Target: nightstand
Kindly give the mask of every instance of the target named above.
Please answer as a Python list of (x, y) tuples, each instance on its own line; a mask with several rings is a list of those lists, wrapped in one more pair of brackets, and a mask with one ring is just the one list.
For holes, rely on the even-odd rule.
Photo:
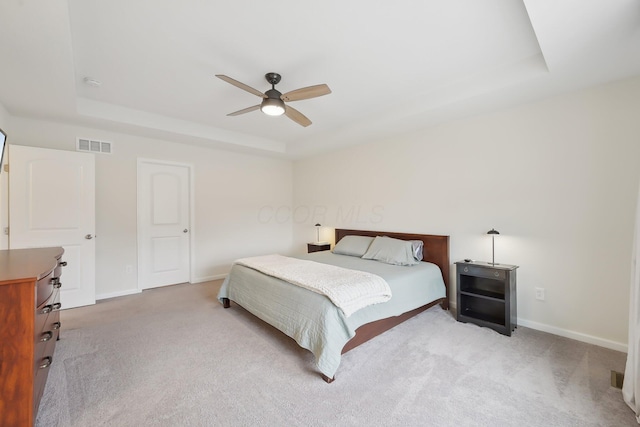
[(504, 335), (511, 336), (512, 331), (517, 327), (516, 270), (519, 266), (504, 264), (494, 264), (476, 261), (470, 262), (456, 262), (457, 280), (457, 321), (467, 322), (490, 328)]
[(307, 244), (308, 248), (308, 253), (330, 250), (330, 244), (328, 243), (321, 242), (319, 243), (309, 243)]

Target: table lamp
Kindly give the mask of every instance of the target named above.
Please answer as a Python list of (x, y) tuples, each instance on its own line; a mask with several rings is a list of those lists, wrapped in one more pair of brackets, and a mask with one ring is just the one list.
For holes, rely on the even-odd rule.
[(496, 265), (495, 260), (495, 235), (499, 235), (500, 233), (496, 230), (493, 228), (487, 232), (487, 234), (492, 236), (492, 265)]

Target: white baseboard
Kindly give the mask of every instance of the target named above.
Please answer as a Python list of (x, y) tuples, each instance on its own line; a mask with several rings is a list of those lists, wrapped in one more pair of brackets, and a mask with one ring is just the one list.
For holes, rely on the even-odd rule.
[[(96, 300), (108, 299), (111, 298), (137, 294), (143, 291), (139, 289), (130, 289), (130, 290), (108, 293), (96, 295)], [(222, 279), (226, 278), (227, 274), (218, 274), (220, 275), (215, 275), (197, 278), (193, 279), (190, 283), (199, 283), (209, 281)]]
[[(526, 319), (518, 318), (517, 321), (519, 326), (525, 327), (552, 334), (599, 346), (626, 353), (628, 352), (628, 345), (623, 343), (613, 341), (598, 337), (564, 329), (541, 323), (532, 321)], [(456, 311), (456, 303), (450, 303), (451, 310)]]
[(191, 282), (192, 284), (222, 279), (226, 278), (227, 274), (217, 274), (219, 275), (206, 276), (197, 278), (193, 278)]
[(130, 290), (115, 292), (96, 295), (96, 300), (100, 300), (105, 299), (117, 297), (131, 295), (141, 293), (141, 290), (137, 289), (130, 289)]
[(628, 352), (628, 345), (626, 344), (590, 335), (568, 330), (524, 319), (518, 318), (518, 325), (564, 337), (596, 345), (618, 351), (626, 353)]

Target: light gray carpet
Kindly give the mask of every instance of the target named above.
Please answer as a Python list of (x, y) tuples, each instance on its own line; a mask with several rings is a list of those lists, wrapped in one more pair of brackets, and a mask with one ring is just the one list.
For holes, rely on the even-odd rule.
[(457, 323), (448, 312), (435, 307), (344, 355), (334, 383), (325, 384), (314, 367), (312, 355), (288, 338), (235, 305), (225, 311), (215, 300), (220, 281), (191, 285), (180, 285), (146, 291), (142, 294), (106, 300), (94, 306), (62, 311), (63, 327), (37, 420), (37, 426), (361, 426), (638, 426), (631, 410), (623, 402), (620, 390), (610, 387), (610, 370), (624, 370), (625, 354), (520, 327), (511, 338), (474, 325)]

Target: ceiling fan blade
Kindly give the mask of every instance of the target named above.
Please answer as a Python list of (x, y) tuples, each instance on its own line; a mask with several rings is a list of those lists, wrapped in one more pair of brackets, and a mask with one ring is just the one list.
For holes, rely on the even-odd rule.
[(311, 86), (291, 91), (286, 93), (281, 96), (281, 99), (288, 102), (301, 100), (313, 98), (325, 95), (332, 93), (330, 89), (326, 84), (321, 84), (319, 85)]
[(304, 127), (306, 127), (312, 124), (312, 122), (305, 116), (297, 110), (293, 108), (286, 105), (285, 106), (285, 115), (292, 120)]
[(246, 91), (262, 98), (266, 98), (267, 96), (263, 93), (247, 85), (229, 77), (225, 75), (217, 75), (215, 76), (237, 87)]
[(260, 104), (253, 106), (234, 112), (227, 114), (227, 116), (235, 116), (243, 114), (260, 109)]

